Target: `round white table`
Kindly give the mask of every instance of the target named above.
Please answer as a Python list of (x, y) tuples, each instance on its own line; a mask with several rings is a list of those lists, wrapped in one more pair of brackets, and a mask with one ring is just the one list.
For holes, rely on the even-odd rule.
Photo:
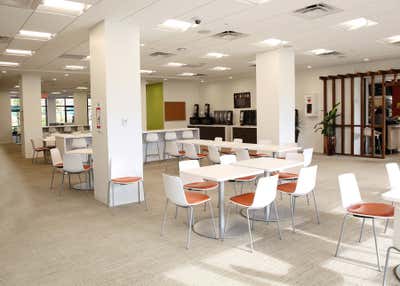
[[(88, 181), (78, 184), (72, 185), (73, 189), (80, 190), (93, 190), (93, 180), (92, 176), (93, 176), (92, 170), (89, 171)], [(68, 151), (67, 154), (75, 154), (88, 155), (88, 160), (91, 167), (92, 167), (92, 156), (93, 152), (92, 148), (84, 148), (80, 149), (76, 149)]]

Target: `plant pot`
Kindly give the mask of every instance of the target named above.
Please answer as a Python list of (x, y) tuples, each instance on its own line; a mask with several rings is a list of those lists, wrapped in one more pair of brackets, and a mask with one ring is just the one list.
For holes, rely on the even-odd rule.
[(336, 152), (336, 137), (334, 136), (325, 136), (324, 144), (325, 143), (324, 149), (326, 150), (326, 154), (329, 156), (331, 156), (335, 154)]

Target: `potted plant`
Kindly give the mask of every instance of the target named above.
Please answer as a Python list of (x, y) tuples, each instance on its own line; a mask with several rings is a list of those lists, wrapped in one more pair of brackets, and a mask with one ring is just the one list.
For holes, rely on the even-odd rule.
[(315, 125), (314, 128), (314, 132), (316, 132), (320, 131), (320, 132), (324, 137), (324, 149), (328, 156), (335, 154), (336, 146), (336, 119), (341, 115), (337, 114), (338, 111), (338, 107), (340, 103), (336, 103), (329, 112), (325, 114), (323, 120)]

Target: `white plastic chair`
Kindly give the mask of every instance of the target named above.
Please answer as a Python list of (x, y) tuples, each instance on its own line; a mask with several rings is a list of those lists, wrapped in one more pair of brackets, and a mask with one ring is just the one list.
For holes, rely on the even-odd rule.
[[(253, 152), (252, 152), (249, 154), (253, 157), (272, 157), (272, 154), (267, 153), (260, 149)], [(258, 139), (258, 144), (263, 145), (268, 145), (272, 144), (272, 140), (268, 139), (260, 139), (259, 141)]]
[(375, 219), (394, 219), (394, 207), (388, 204), (380, 203), (367, 203), (363, 202), (355, 175), (351, 172), (346, 174), (339, 175), (339, 185), (342, 203), (342, 206), (346, 212), (342, 222), (340, 234), (336, 249), (335, 256), (337, 256), (343, 235), (345, 222), (347, 217), (351, 216), (355, 218), (362, 219), (362, 224), (360, 233), (359, 242), (361, 241), (365, 222), (366, 219), (371, 219), (375, 244), (375, 246), (377, 261), (378, 271), (381, 271), (378, 247), (375, 226)]
[(182, 134), (182, 138), (185, 139), (193, 139), (194, 137), (193, 132), (190, 130), (185, 130), (187, 131), (183, 131)]
[(190, 246), (191, 238), (192, 226), (194, 222), (194, 207), (201, 205), (208, 205), (209, 206), (214, 229), (215, 235), (216, 237), (217, 235), (212, 206), (210, 202), (211, 198), (207, 195), (196, 192), (190, 192), (184, 190), (181, 178), (164, 174), (163, 175), (164, 190), (167, 198), (166, 201), (161, 229), (161, 234), (163, 236), (167, 217), (167, 210), (169, 202), (171, 202), (177, 207), (187, 208), (188, 212), (188, 221), (187, 240), (186, 247), (188, 250)]
[[(161, 160), (161, 156), (159, 148), (159, 137), (157, 133), (147, 133), (145, 137), (146, 144), (145, 153), (145, 162), (147, 162), (148, 157), (157, 156), (159, 157), (159, 160)], [(155, 144), (157, 149), (157, 153), (149, 153), (149, 147), (153, 144)]]
[(198, 154), (194, 145), (195, 144), (191, 144), (185, 143), (183, 145), (183, 149), (185, 152), (185, 157), (192, 160), (199, 160), (204, 158), (208, 156), (204, 154)]
[(217, 147), (211, 145), (209, 146), (208, 147), (208, 158), (212, 163), (216, 164), (220, 164), (220, 155)]
[(39, 153), (43, 152), (43, 156), (45, 163), (47, 159), (46, 156), (46, 152), (50, 151), (49, 150), (49, 148), (43, 146), (43, 139), (41, 138), (33, 138), (35, 139), (30, 139), (32, 148), (32, 163), (34, 163), (36, 162), (39, 155)]
[(63, 130), (64, 130), (64, 133), (71, 133), (72, 131), (72, 130), (71, 126), (65, 126)]
[(311, 193), (313, 196), (315, 211), (318, 225), (320, 222), (319, 215), (315, 195), (315, 190), (317, 175), (317, 171), (318, 167), (316, 165), (309, 167), (305, 167), (300, 170), (299, 176), (297, 182), (293, 182), (281, 184), (277, 187), (280, 192), (288, 194), (290, 197), (290, 205), (292, 225), (293, 232), (295, 232), (295, 225), (294, 218), (296, 198), (306, 196)]
[(52, 169), (52, 174), (50, 188), (51, 189), (53, 188), (53, 184), (55, 175), (55, 172), (58, 172), (63, 173), (63, 161), (60, 152), (58, 148), (52, 148), (51, 150), (50, 148), (50, 153), (53, 170)]
[[(226, 226), (228, 226), (230, 212), (232, 205), (238, 206), (242, 208), (246, 208), (247, 219), (249, 235), (250, 239), (251, 250), (254, 250), (253, 246), (252, 229), (252, 223), (250, 223), (250, 212), (258, 210), (267, 208), (273, 203), (276, 216), (277, 227), (279, 239), (282, 239), (281, 234), (279, 223), (279, 217), (276, 204), (275, 202), (278, 179), (277, 175), (273, 176), (260, 178), (255, 192), (243, 194), (229, 198), (231, 204), (228, 211), (226, 222)], [(227, 227), (224, 228), (227, 229)]]
[[(389, 194), (400, 194), (400, 171), (399, 167), (397, 163), (388, 163), (385, 165), (389, 183), (389, 191), (382, 195)], [(389, 221), (390, 220), (386, 220), (385, 226), (384, 233), (386, 233), (388, 227)], [(392, 204), (393, 206), (393, 201)]]
[(249, 151), (246, 149), (237, 149), (236, 152), (237, 161), (249, 160), (250, 158)]
[(68, 175), (69, 185), (70, 189), (71, 187), (71, 175), (74, 174), (78, 175), (80, 183), (82, 183), (82, 181), (80, 175), (83, 173), (87, 174), (91, 169), (92, 168), (88, 165), (84, 165), (82, 161), (82, 157), (81, 154), (71, 154), (65, 153), (63, 159), (63, 170), (62, 185), (64, 182), (64, 177), (66, 173)]
[(176, 141), (166, 141), (165, 144), (165, 154), (171, 157), (174, 157), (180, 159), (184, 157), (186, 152), (179, 150), (178, 145)]
[[(304, 163), (303, 167), (307, 167), (311, 165), (313, 156), (313, 148), (307, 148), (305, 149), (304, 149), (302, 155), (301, 153), (293, 152), (286, 153), (286, 160), (301, 161), (305, 162)], [(298, 174), (297, 169), (292, 169), (294, 170), (289, 170), (285, 172), (280, 172), (279, 175), (279, 179), (283, 181), (292, 180), (297, 180), (298, 178)]]

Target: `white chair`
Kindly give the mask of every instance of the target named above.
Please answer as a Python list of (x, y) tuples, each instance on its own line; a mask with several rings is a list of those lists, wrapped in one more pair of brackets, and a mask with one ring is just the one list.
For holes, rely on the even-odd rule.
[(183, 171), (192, 169), (196, 168), (200, 168), (200, 163), (196, 160), (186, 160), (184, 161), (180, 161), (179, 163), (179, 167), (180, 177), (184, 185), (183, 184), (184, 189), (190, 190), (193, 191), (204, 191), (206, 192), (218, 188), (218, 183), (216, 182), (210, 181), (206, 181), (201, 178), (197, 177), (190, 176), (182, 172)]
[[(229, 155), (234, 154), (235, 154), (235, 150), (234, 150), (230, 148), (223, 148), (221, 151), (221, 153)], [(239, 138), (234, 138), (232, 142), (235, 143), (243, 143), (243, 139)]]
[[(307, 148), (303, 150), (303, 154), (291, 152), (286, 154), (286, 160), (301, 161), (305, 162), (304, 163), (303, 167), (307, 167), (311, 165), (313, 156), (313, 148)], [(290, 170), (287, 172), (280, 172), (279, 175), (279, 180), (297, 180), (299, 175), (296, 171), (297, 170), (291, 171)]]
[(375, 219), (394, 219), (394, 207), (388, 204), (380, 203), (369, 203), (363, 202), (355, 175), (352, 173), (347, 173), (338, 176), (342, 205), (342, 206), (346, 212), (342, 222), (340, 234), (336, 248), (335, 257), (338, 255), (339, 248), (342, 240), (346, 218), (350, 216), (355, 218), (362, 219), (362, 224), (360, 233), (359, 242), (361, 241), (365, 222), (366, 219), (371, 219), (375, 244), (378, 271), (381, 271), (378, 247), (375, 226)]
[[(250, 151), (250, 156), (255, 157), (272, 157), (272, 154), (264, 152), (263, 150), (258, 150), (251, 152)], [(272, 144), (272, 140), (268, 139), (260, 139), (259, 141), (258, 139), (258, 144), (263, 145), (270, 145)]]
[(295, 225), (294, 218), (296, 198), (306, 196), (312, 192), (313, 197), (316, 216), (318, 225), (320, 223), (318, 210), (315, 195), (315, 190), (317, 175), (317, 165), (309, 167), (305, 167), (300, 170), (299, 176), (297, 182), (293, 182), (281, 184), (277, 187), (280, 192), (288, 194), (290, 197), (290, 206), (292, 225), (293, 232), (295, 232)]
[(185, 155), (185, 151), (179, 150), (178, 145), (179, 144), (175, 141), (166, 141), (165, 144), (165, 153), (167, 156), (176, 158), (180, 159), (184, 157)]
[(190, 130), (185, 130), (187, 131), (183, 131), (182, 134), (182, 138), (185, 139), (193, 139), (194, 137), (193, 132)]
[(54, 127), (49, 127), (49, 133), (53, 134), (51, 133), (57, 133), (57, 129)]
[(47, 153), (49, 150), (49, 148), (43, 146), (43, 139), (41, 138), (36, 138), (34, 139), (30, 139), (32, 148), (33, 155), (32, 156), (32, 163), (35, 163), (40, 153), (43, 153), (44, 161), (46, 162), (47, 159), (46, 158)]
[(250, 212), (258, 210), (268, 208), (273, 202), (275, 210), (278, 234), (280, 239), (282, 239), (280, 229), (279, 222), (279, 218), (276, 204), (275, 202), (278, 178), (276, 174), (275, 176), (265, 177), (261, 178), (259, 181), (255, 192), (247, 193), (235, 196), (230, 198), (231, 205), (228, 209), (228, 212), (226, 222), (226, 226), (228, 226), (229, 217), (231, 208), (233, 205), (238, 206), (242, 208), (246, 208), (247, 219), (251, 250), (254, 251), (253, 244), (252, 231), (252, 227), (253, 223), (250, 223)]
[(236, 152), (237, 161), (242, 161), (251, 159), (250, 158), (249, 151), (246, 149), (237, 149)]
[(88, 173), (91, 169), (90, 165), (84, 165), (82, 161), (82, 157), (81, 154), (70, 154), (66, 153), (63, 157), (63, 170), (62, 185), (64, 182), (64, 176), (68, 174), (69, 186), (71, 189), (71, 175), (75, 174), (78, 175), (80, 183), (82, 183), (82, 181), (80, 175), (83, 174), (88, 174)]
[(207, 157), (207, 155), (199, 153), (197, 153), (196, 149), (194, 145), (195, 144), (191, 144), (185, 143), (183, 145), (183, 149), (185, 152), (185, 157), (192, 160), (198, 160), (203, 159)]
[(64, 130), (64, 133), (71, 133), (72, 131), (72, 130), (71, 126), (65, 126), (63, 130)]
[(190, 246), (191, 238), (192, 227), (194, 220), (194, 206), (207, 205), (209, 206), (212, 220), (215, 234), (217, 236), (216, 228), (215, 224), (213, 211), (211, 203), (210, 204), (211, 199), (208, 195), (202, 194), (198, 192), (193, 192), (185, 191), (181, 180), (179, 177), (171, 176), (164, 174), (163, 175), (164, 190), (167, 198), (166, 201), (161, 229), (161, 234), (163, 236), (167, 217), (167, 210), (169, 202), (173, 203), (177, 207), (187, 208), (188, 212), (188, 221), (187, 240), (186, 247), (188, 250)]
[(211, 145), (209, 146), (208, 147), (208, 154), (207, 156), (209, 161), (210, 161), (215, 164), (220, 164), (220, 154), (217, 147)]
[[(145, 153), (145, 162), (147, 162), (148, 157), (157, 156), (159, 157), (159, 160), (161, 160), (161, 156), (159, 148), (159, 137), (157, 133), (147, 133), (145, 137), (146, 144)], [(157, 150), (157, 153), (149, 153), (149, 148), (151, 145), (155, 145)]]
[(177, 140), (177, 136), (175, 132), (166, 132), (164, 136), (165, 145), (164, 150), (164, 160), (166, 157), (166, 155), (169, 155), (167, 149), (167, 145), (169, 142), (173, 142)]
[(60, 152), (58, 148), (54, 148), (50, 150), (50, 153), (53, 170), (52, 171), (52, 176), (51, 180), (50, 189), (52, 189), (54, 180), (55, 172), (58, 172), (63, 173), (63, 161)]

